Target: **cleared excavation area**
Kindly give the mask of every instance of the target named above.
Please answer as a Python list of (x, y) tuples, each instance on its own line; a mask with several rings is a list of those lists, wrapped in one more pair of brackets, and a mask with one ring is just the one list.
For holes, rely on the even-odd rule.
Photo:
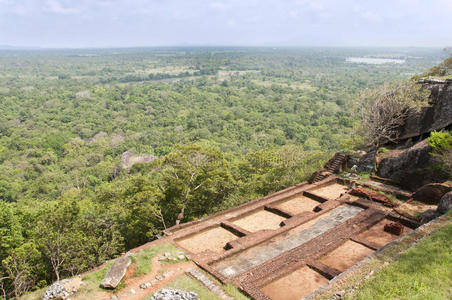
[(328, 284), (329, 280), (317, 272), (306, 266), (305, 266), (265, 286), (261, 289), (264, 294), (274, 300), (298, 300), (324, 285)]
[[(387, 219), (383, 219), (383, 220), (373, 226), (369, 229), (361, 233), (358, 237), (376, 244), (381, 247), (387, 244), (400, 237), (400, 235), (397, 235), (384, 231), (384, 226), (393, 222)], [(413, 229), (403, 225), (403, 231), (401, 235), (404, 235), (412, 231)]]
[[(271, 196), (213, 216), (201, 222), (186, 226), (172, 232), (174, 241), (181, 247), (190, 252), (194, 261), (224, 283), (229, 282), (240, 288), (253, 299), (266, 299), (283, 300), (299, 299), (328, 284), (330, 279), (345, 271), (387, 244), (414, 230), (418, 225), (396, 211), (370, 199), (348, 194), (351, 186), (360, 185), (350, 180), (333, 177), (318, 183), (298, 185)], [(416, 207), (416, 212), (426, 210), (428, 205), (415, 203), (402, 203), (401, 208)]]
[(306, 196), (302, 195), (298, 195), (296, 196), (288, 199), (274, 205), (277, 208), (290, 212), (294, 214), (298, 214), (309, 211), (313, 211), (313, 209), (321, 203)]
[(319, 259), (320, 262), (332, 268), (334, 268), (342, 272), (373, 253), (375, 251), (354, 241), (349, 240), (334, 250), (323, 257)]
[(235, 234), (219, 226), (218, 227), (212, 228), (198, 234), (192, 235), (183, 239), (176, 241), (180, 246), (188, 250), (193, 253), (200, 253), (204, 251), (209, 250), (219, 253), (223, 252), (226, 244), (227, 243), (238, 238)]
[(327, 215), (322, 216), (313, 224), (309, 227), (296, 233), (276, 237), (263, 244), (253, 247), (233, 256), (229, 257), (213, 266), (219, 273), (228, 278), (233, 278), (252, 268), (305, 243), (344, 222), (360, 213), (363, 209), (355, 206), (343, 205), (334, 209)]
[(286, 218), (271, 212), (262, 209), (251, 213), (233, 221), (232, 223), (250, 232), (255, 232), (261, 230), (270, 230), (279, 229), (281, 222), (285, 220)]
[(314, 189), (308, 191), (311, 192), (311, 193), (321, 197), (333, 200), (338, 198), (343, 194), (349, 190), (349, 187), (345, 185), (336, 182), (331, 184)]

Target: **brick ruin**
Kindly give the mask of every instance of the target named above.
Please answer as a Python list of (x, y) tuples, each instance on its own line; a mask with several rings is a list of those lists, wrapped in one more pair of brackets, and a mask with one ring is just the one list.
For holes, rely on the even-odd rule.
[[(360, 183), (331, 175), (314, 183), (304, 182), (262, 198), (244, 204), (190, 223), (179, 224), (165, 231), (166, 239), (188, 252), (196, 264), (223, 283), (232, 283), (253, 299), (299, 299), (328, 284), (330, 280), (392, 241), (421, 225), (411, 218), (407, 218), (396, 212), (386, 196), (378, 192), (362, 188)], [(390, 192), (404, 199), (411, 194), (394, 187)], [(392, 188), (384, 183), (385, 192)]]

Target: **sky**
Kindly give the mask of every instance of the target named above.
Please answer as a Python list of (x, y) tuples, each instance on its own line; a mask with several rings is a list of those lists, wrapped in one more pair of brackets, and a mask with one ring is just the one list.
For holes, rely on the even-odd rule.
[(84, 47), (131, 47), (154, 46), (355, 46), (406, 46), (439, 47), (452, 46), (452, 0), (209, 0), (0, 0), (0, 45), (35, 47), (77, 48)]

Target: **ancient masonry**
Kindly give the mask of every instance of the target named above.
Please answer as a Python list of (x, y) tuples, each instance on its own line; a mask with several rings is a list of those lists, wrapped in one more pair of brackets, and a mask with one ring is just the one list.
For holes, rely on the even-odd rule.
[[(395, 211), (392, 204), (384, 194), (369, 190), (366, 186), (348, 179), (339, 178), (331, 175), (314, 183), (304, 182), (268, 196), (193, 222), (176, 225), (165, 232), (167, 240), (184, 249), (189, 253), (196, 264), (223, 283), (231, 283), (240, 289), (253, 299), (299, 299), (328, 284), (330, 280), (382, 247), (419, 226), (416, 220), (406, 218)], [(385, 184), (371, 181), (373, 190), (381, 188), (403, 199), (410, 197), (410, 193)], [(326, 166), (325, 170), (331, 173), (341, 169), (347, 157), (337, 155)], [(205, 285), (217, 291), (223, 297), (221, 288), (216, 289), (209, 278), (197, 270), (189, 274)]]

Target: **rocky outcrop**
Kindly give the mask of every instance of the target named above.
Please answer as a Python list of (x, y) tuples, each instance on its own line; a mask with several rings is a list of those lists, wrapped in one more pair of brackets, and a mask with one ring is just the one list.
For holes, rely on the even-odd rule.
[(424, 79), (420, 81), (425, 87), (431, 90), (429, 106), (423, 108), (417, 113), (408, 118), (405, 124), (400, 130), (400, 140), (408, 139), (414, 137), (418, 137), (431, 132), (432, 131), (438, 131), (452, 125), (452, 81), (450, 80), (441, 81)]
[(80, 277), (75, 277), (75, 278), (58, 281), (54, 283), (47, 289), (42, 298), (42, 300), (61, 299), (70, 299), (70, 296), (77, 292), (83, 283)]
[(452, 209), (452, 192), (448, 192), (441, 198), (439, 204), (437, 208), (437, 212), (441, 214), (443, 214), (447, 212), (448, 210)]
[(121, 156), (121, 160), (120, 158), (121, 164), (121, 168), (126, 170), (130, 170), (130, 169), (134, 164), (141, 163), (149, 163), (153, 161), (157, 158), (156, 156), (149, 154), (134, 154), (134, 153), (130, 151), (125, 151)]
[(431, 168), (437, 163), (433, 157), (430, 154), (432, 150), (425, 139), (424, 140), (407, 149), (391, 151), (382, 158), (379, 162), (377, 170), (377, 175), (381, 177), (388, 178), (400, 185), (402, 188), (414, 191), (426, 184), (433, 182), (441, 182), (447, 179), (443, 177), (443, 175)]
[(131, 263), (131, 258), (127, 256), (123, 256), (123, 257), (118, 258), (109, 270), (103, 279), (100, 285), (103, 288), (111, 289), (115, 289), (119, 284), (124, 276), (125, 276), (127, 269)]
[(444, 195), (452, 190), (452, 183), (430, 183), (432, 184), (427, 184), (422, 187), (415, 192), (412, 196), (413, 199), (424, 203), (431, 204), (438, 204), (443, 196)]
[(179, 290), (173, 289), (164, 288), (154, 294), (149, 300), (173, 300), (177, 299), (184, 300), (197, 300), (200, 298), (199, 297), (196, 292), (187, 292)]

